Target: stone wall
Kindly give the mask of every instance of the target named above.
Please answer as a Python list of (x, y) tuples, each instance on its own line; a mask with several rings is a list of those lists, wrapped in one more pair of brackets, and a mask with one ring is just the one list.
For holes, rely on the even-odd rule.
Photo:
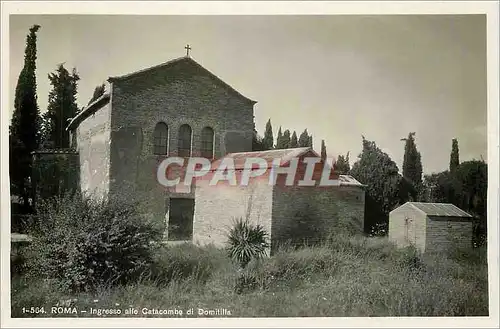
[(425, 250), (431, 252), (447, 252), (459, 248), (471, 248), (472, 246), (473, 223), (469, 220), (465, 220), (461, 221), (452, 219), (448, 220), (439, 219), (437, 220), (432, 217), (427, 217), (427, 226)]
[(80, 156), (80, 186), (82, 191), (90, 193), (96, 196), (105, 196), (109, 193), (110, 153), (111, 112), (109, 102), (97, 110), (92, 113), (81, 122), (76, 129), (76, 148)]
[(227, 234), (231, 228), (235, 220), (239, 218), (247, 218), (251, 223), (262, 225), (271, 238), (272, 187), (266, 180), (255, 180), (255, 183), (248, 186), (230, 186), (226, 185), (220, 186), (208, 186), (208, 180), (198, 182), (195, 192), (196, 197), (195, 202), (194, 227), (193, 241), (199, 245), (213, 244), (219, 247), (223, 247), (227, 241)]
[(350, 227), (356, 229), (361, 232), (364, 219), (364, 209), (365, 193), (363, 187), (347, 186), (317, 187), (277, 186), (273, 189), (272, 228), (273, 250), (283, 243), (299, 244), (305, 241), (315, 243), (333, 233), (341, 233), (343, 228)]
[[(219, 157), (229, 152), (240, 151), (250, 151), (252, 146), (253, 122), (253, 103), (227, 88), (190, 61), (186, 60), (164, 68), (160, 67), (123, 79), (113, 80), (111, 86), (112, 122), (111, 141), (111, 172), (110, 176), (112, 193), (119, 193), (143, 200), (151, 215), (163, 221), (168, 210), (168, 200), (170, 192), (160, 185), (157, 180), (156, 171), (161, 161), (168, 156), (177, 156), (179, 127), (186, 123), (192, 128), (192, 156), (200, 155), (202, 129), (208, 126), (214, 130), (214, 149), (215, 157)], [(157, 122), (165, 122), (168, 127), (168, 154), (163, 156), (153, 155), (153, 132)]]

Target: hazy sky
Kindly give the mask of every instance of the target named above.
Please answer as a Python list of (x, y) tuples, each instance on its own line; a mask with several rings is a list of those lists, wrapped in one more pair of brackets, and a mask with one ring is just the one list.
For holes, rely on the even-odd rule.
[(80, 107), (88, 102), (95, 87), (111, 76), (129, 73), (185, 55), (185, 44), (192, 46), (191, 55), (195, 60), (246, 96), (257, 101), (255, 108), (256, 129), (262, 134), (267, 120), (271, 119), (275, 133), (280, 125), (285, 129), (296, 130), (298, 134), (306, 128), (313, 133), (315, 148), (319, 152), (321, 139), (325, 139), (329, 155), (351, 153), (351, 164), (361, 151), (361, 135), (376, 142), (401, 168), (405, 144), (400, 139), (415, 131), (417, 146), (422, 155), (424, 174), (448, 168), (452, 138), (458, 138), (461, 161), (487, 157), (486, 46), (486, 17), (481, 15), (445, 16), (146, 16), (55, 15), (51, 16), (10, 16), (10, 89), (12, 98), (23, 61), (26, 35), (31, 24), (39, 24), (37, 74), (39, 108), (45, 112), (50, 87), (47, 75), (63, 62), (68, 69), (76, 67), (80, 75), (78, 102)]

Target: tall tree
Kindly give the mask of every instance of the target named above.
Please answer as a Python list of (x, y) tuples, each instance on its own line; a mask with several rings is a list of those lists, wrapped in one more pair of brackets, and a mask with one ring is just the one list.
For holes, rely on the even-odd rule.
[(68, 123), (79, 111), (76, 101), (77, 89), (77, 84), (79, 80), (79, 76), (74, 68), (71, 75), (64, 67), (61, 63), (55, 73), (50, 73), (48, 77), (53, 89), (49, 92), (49, 102), (47, 111), (44, 117), (44, 139), (54, 148), (67, 148), (70, 146), (69, 133), (66, 129)]
[(327, 157), (327, 154), (325, 142), (323, 139), (321, 142), (321, 158), (325, 161)]
[(281, 125), (278, 130), (277, 136), (276, 140), (275, 149), (282, 149), (284, 148), (283, 141), (283, 135)]
[(309, 135), (307, 131), (307, 129), (305, 129), (301, 134), (298, 141), (298, 146), (301, 147), (308, 147), (310, 142)]
[(345, 157), (343, 155), (339, 155), (334, 165), (334, 170), (339, 174), (348, 174), (350, 170), (349, 155), (349, 151)]
[(27, 36), (24, 61), (24, 66), (19, 76), (15, 92), (14, 107), (14, 111), (11, 124), (9, 131), (9, 160), (11, 189), (11, 193), (20, 197), (24, 206), (28, 209), (32, 196), (31, 183), (32, 166), (31, 153), (39, 147), (40, 114), (37, 102), (36, 83), (36, 47), (37, 37), (36, 33), (40, 28), (39, 24), (31, 27)]
[(354, 164), (350, 172), (351, 175), (360, 182), (366, 185), (366, 221), (365, 230), (369, 231), (374, 226), (378, 224), (388, 225), (388, 213), (398, 205), (405, 202), (409, 199), (408, 192), (409, 187), (400, 175), (396, 163), (372, 141), (368, 141), (363, 136), (363, 148), (358, 160)]
[(306, 146), (313, 148), (313, 136), (311, 135), (309, 135), (308, 141), (308, 145)]
[(405, 149), (403, 165), (403, 177), (407, 179), (410, 183), (414, 185), (416, 191), (420, 191), (422, 184), (422, 169), (421, 156), (420, 152), (418, 152), (415, 141), (415, 132), (410, 132), (407, 138), (402, 138), (405, 142)]
[(252, 151), (264, 151), (265, 149), (263, 144), (263, 140), (259, 135), (254, 126), (253, 134), (252, 147)]
[(274, 144), (274, 140), (271, 121), (270, 118), (266, 124), (266, 127), (264, 137), (262, 141), (263, 146), (264, 150), (268, 150), (272, 149)]
[(294, 131), (291, 138), (290, 144), (290, 148), (297, 148), (298, 146), (298, 140), (296, 132)]
[(458, 140), (456, 139), (452, 139), (452, 150), (450, 156), (450, 161), (449, 168), (450, 172), (455, 172), (460, 163), (459, 160), (459, 153)]
[(463, 162), (456, 167), (454, 172), (446, 171), (430, 175), (426, 175), (424, 179), (424, 201), (428, 202), (451, 203), (466, 211), (474, 216), (474, 243), (480, 245), (484, 243), (486, 239), (487, 219), (487, 164), (481, 160), (472, 160)]
[(283, 142), (282, 140), (283, 147), (284, 149), (289, 148), (290, 148), (291, 140), (291, 134), (289, 130), (288, 129), (284, 131), (283, 136)]

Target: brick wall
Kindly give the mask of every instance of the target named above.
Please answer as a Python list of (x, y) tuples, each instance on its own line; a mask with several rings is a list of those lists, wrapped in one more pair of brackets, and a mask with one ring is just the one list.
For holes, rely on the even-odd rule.
[(427, 236), (425, 250), (431, 252), (443, 252), (458, 248), (470, 248), (472, 244), (473, 225), (471, 221), (434, 220), (432, 217), (427, 217)]
[(203, 245), (212, 243), (217, 246), (222, 247), (227, 241), (227, 234), (236, 218), (248, 218), (251, 223), (262, 225), (271, 239), (271, 235), (272, 187), (266, 180), (255, 180), (255, 183), (248, 186), (208, 186), (208, 180), (198, 182), (195, 192), (195, 204), (193, 242)]
[(89, 115), (87, 118), (80, 123), (76, 130), (76, 148), (80, 156), (80, 186), (83, 191), (90, 192), (97, 196), (105, 196), (109, 191), (110, 153), (110, 146), (111, 118), (110, 104), (108, 103), (98, 110)]
[(303, 239), (313, 242), (317, 241), (331, 233), (338, 232), (344, 223), (346, 225), (355, 224), (361, 232), (364, 219), (364, 211), (365, 191), (360, 187), (348, 186), (316, 187), (294, 187), (276, 186), (273, 191), (273, 210), (272, 226), (273, 248), (277, 248), (278, 244), (287, 242), (298, 243)]

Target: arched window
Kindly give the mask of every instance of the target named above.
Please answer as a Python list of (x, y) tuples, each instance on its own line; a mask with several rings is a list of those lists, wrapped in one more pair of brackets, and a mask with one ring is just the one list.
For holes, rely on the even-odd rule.
[(168, 152), (168, 127), (165, 123), (161, 122), (155, 126), (155, 127), (153, 135), (153, 153), (156, 155), (166, 155)]
[(178, 147), (178, 156), (183, 157), (189, 157), (191, 154), (191, 141), (192, 131), (190, 126), (186, 124), (184, 124), (179, 128)]
[(209, 127), (206, 127), (202, 129), (201, 136), (201, 157), (212, 159), (214, 155), (214, 133), (213, 129)]

